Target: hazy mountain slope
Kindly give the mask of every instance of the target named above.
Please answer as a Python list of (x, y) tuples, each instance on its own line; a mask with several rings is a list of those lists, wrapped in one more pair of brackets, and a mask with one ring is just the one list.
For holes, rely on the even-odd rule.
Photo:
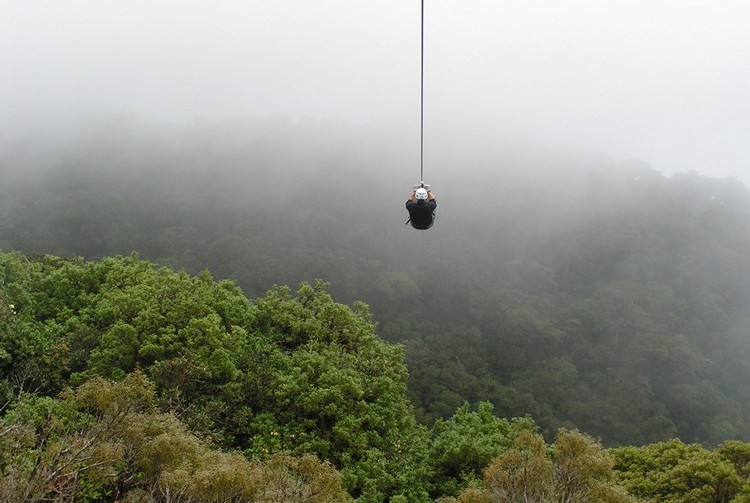
[(523, 144), (474, 141), (448, 136), (436, 138), (438, 158), (428, 160), (428, 182), (433, 183), (439, 203), (436, 228), (422, 234), (406, 227), (403, 201), (414, 178), (414, 162), (400, 133), (334, 123), (249, 119), (178, 127), (115, 122), (62, 151), (40, 158), (19, 147), (2, 157), (2, 171), (9, 182), (0, 189), (0, 248), (94, 258), (137, 250), (145, 257), (195, 272), (207, 267), (218, 277), (235, 278), (248, 295), (258, 295), (272, 286), (322, 278), (332, 283), (331, 292), (338, 301), (363, 300), (371, 306), (381, 337), (406, 343), (411, 395), (423, 420), (449, 415), (464, 401), (491, 400), (503, 415), (531, 415), (551, 433), (560, 425), (575, 425), (613, 444), (651, 442), (673, 436), (712, 443), (731, 437), (750, 438), (750, 391), (741, 384), (750, 381), (750, 205), (747, 189), (732, 180), (712, 180), (689, 174), (665, 178), (641, 162), (615, 163), (603, 156)]

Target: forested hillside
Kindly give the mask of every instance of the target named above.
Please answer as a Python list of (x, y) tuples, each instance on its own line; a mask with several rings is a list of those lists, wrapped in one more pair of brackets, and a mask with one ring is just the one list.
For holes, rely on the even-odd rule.
[[(334, 123), (274, 118), (195, 123), (189, 126), (152, 125), (130, 119), (112, 123), (56, 149), (42, 144), (10, 144), (0, 156), (0, 249), (94, 259), (137, 251), (142, 257), (195, 274), (206, 268), (216, 277), (235, 280), (249, 298), (261, 296), (274, 286), (326, 280), (336, 301), (350, 304), (359, 299), (370, 306), (380, 338), (404, 344), (409, 394), (418, 423), (430, 425), (438, 418), (450, 418), (465, 401), (474, 404), (487, 399), (500, 417), (532, 416), (550, 442), (560, 427), (577, 427), (611, 445), (652, 443), (676, 437), (712, 447), (729, 438), (750, 439), (750, 243), (750, 199), (746, 188), (734, 180), (711, 180), (691, 173), (664, 177), (641, 162), (615, 163), (605, 156), (490, 138), (473, 138), (472, 150), (460, 149), (450, 133), (432, 140), (441, 145), (439, 159), (427, 159), (426, 177), (439, 198), (436, 226), (425, 234), (407, 228), (403, 200), (417, 173), (398, 133)], [(102, 349), (92, 361), (103, 369), (113, 367)]]
[(562, 428), (548, 444), (531, 418), (499, 418), (487, 401), (472, 410), (466, 404), (428, 428), (417, 423), (406, 394), (407, 375), (402, 348), (377, 338), (366, 304), (348, 306), (334, 302), (322, 283), (302, 285), (295, 293), (281, 286), (256, 299), (247, 299), (232, 281), (215, 282), (207, 272), (191, 277), (130, 256), (108, 258), (94, 262), (0, 252), (0, 500), (10, 503), (55, 501), (168, 503), (173, 501), (284, 503), (383, 502), (500, 503), (531, 498), (537, 502), (590, 501), (605, 503), (634, 503), (638, 501), (742, 503), (750, 499), (750, 443), (729, 440), (713, 451), (677, 440), (609, 451), (587, 434)]

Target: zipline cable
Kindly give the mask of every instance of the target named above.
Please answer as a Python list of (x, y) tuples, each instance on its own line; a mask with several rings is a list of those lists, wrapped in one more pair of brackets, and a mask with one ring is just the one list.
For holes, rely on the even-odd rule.
[(424, 180), (423, 171), (424, 157), (424, 0), (421, 0), (421, 57), (420, 80), (421, 78), (420, 87), (420, 179), (423, 184)]

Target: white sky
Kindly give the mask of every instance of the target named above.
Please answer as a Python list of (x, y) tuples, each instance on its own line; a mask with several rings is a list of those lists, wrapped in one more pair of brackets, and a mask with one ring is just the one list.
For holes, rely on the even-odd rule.
[[(214, 117), (281, 114), (304, 117), (337, 117), (357, 121), (419, 121), (419, 64), (420, 0), (0, 0), (0, 138), (14, 137), (38, 127), (65, 130), (98, 113), (125, 113), (162, 120), (191, 122), (196, 116)], [(713, 177), (734, 176), (750, 184), (750, 1), (741, 0), (425, 0), (425, 133), (446, 124), (467, 128), (480, 124), (499, 135), (511, 128), (530, 134), (543, 143), (609, 153), (614, 159), (641, 158), (663, 173), (693, 170)]]

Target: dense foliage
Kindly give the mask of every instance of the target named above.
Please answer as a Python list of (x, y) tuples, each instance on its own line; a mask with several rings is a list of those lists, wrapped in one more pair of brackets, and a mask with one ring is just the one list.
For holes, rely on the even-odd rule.
[(0, 496), (4, 502), (53, 501), (95, 502), (102, 501), (174, 501), (253, 502), (304, 501), (327, 503), (350, 501), (339, 475), (333, 467), (309, 454), (296, 458), (277, 453), (264, 462), (251, 461), (240, 455), (223, 453), (212, 449), (186, 429), (173, 413), (159, 414), (153, 406), (154, 387), (141, 373), (129, 374), (121, 383), (113, 383), (100, 378), (93, 378), (73, 392), (67, 392), (57, 400), (31, 396), (21, 399), (0, 423), (3, 429), (0, 486)]
[(406, 394), (407, 375), (400, 347), (386, 344), (376, 336), (366, 306), (358, 303), (354, 310), (333, 302), (322, 284), (302, 286), (294, 297), (287, 288), (277, 288), (252, 305), (235, 285), (226, 281), (215, 283), (207, 273), (194, 277), (157, 267), (134, 256), (107, 259), (97, 263), (70, 262), (44, 255), (31, 262), (18, 254), (0, 255), (0, 304), (4, 310), (0, 325), (0, 369), (5, 389), (32, 390), (54, 395), (69, 385), (81, 384), (98, 375), (119, 379), (138, 369), (146, 372), (160, 391), (159, 399), (193, 429), (222, 447), (244, 451), (248, 456), (261, 458), (276, 452), (314, 453), (340, 467), (346, 489), (364, 501), (380, 501), (384, 495), (410, 491), (423, 469), (424, 454), (414, 451), (414, 439), (427, 433), (416, 425)]
[(636, 495), (655, 502), (674, 503), (681, 502), (709, 503), (730, 501), (737, 503), (750, 501), (750, 488), (748, 476), (748, 469), (750, 461), (750, 444), (736, 441), (728, 441), (712, 452), (697, 444), (686, 444), (678, 440), (672, 440), (641, 447), (621, 447), (611, 451), (616, 462), (615, 469), (623, 486)]
[[(501, 417), (532, 415), (550, 441), (560, 427), (579, 428), (612, 445), (652, 443), (675, 437), (713, 447), (730, 438), (750, 440), (750, 388), (736, 384), (750, 382), (750, 201), (747, 189), (735, 181), (706, 179), (691, 173), (664, 177), (640, 162), (616, 163), (602, 156), (473, 137), (472, 151), (458, 148), (453, 134), (431, 140), (437, 148), (427, 167), (440, 204), (434, 229), (421, 234), (406, 227), (403, 200), (412, 181), (402, 168), (413, 160), (402, 150), (401, 134), (323, 122), (276, 119), (199, 122), (186, 127), (159, 126), (132, 120), (113, 122), (63, 149), (49, 150), (42, 145), (11, 144), (0, 158), (0, 248), (94, 259), (137, 251), (143, 257), (196, 274), (207, 267), (216, 277), (234, 279), (249, 296), (262, 296), (276, 285), (325, 279), (339, 302), (367, 301), (385, 341), (404, 343), (410, 395), (420, 424), (448, 418), (465, 402), (489, 401)], [(217, 390), (234, 379), (235, 355), (235, 347), (205, 346), (194, 334), (203, 331), (218, 339), (237, 340), (231, 331), (253, 327), (216, 307), (171, 334), (142, 335), (158, 320), (179, 320), (180, 313), (150, 309), (133, 324), (143, 300), (129, 307), (117, 304), (117, 292), (110, 292), (115, 307), (101, 307), (109, 332), (86, 366), (80, 358), (87, 346), (72, 348), (70, 355), (49, 347), (45, 359), (68, 358), (74, 383), (102, 370), (147, 365), (159, 380), (197, 373), (203, 386)], [(291, 353), (270, 353), (278, 367), (303, 365), (330, 379), (304, 347)], [(141, 337), (163, 339), (139, 353), (120, 354), (116, 346)], [(190, 420), (212, 425), (222, 413), (207, 406)], [(186, 342), (193, 352), (185, 361), (171, 362), (172, 349)], [(225, 375), (206, 375), (202, 364), (225, 360)], [(306, 389), (292, 375), (278, 385), (280, 393)], [(60, 321), (50, 319), (31, 339), (60, 330)], [(264, 306), (287, 303), (283, 289), (269, 295)], [(239, 424), (216, 434), (240, 439), (246, 433)], [(355, 347), (337, 352), (338, 364), (348, 366)], [(253, 323), (262, 323), (261, 304), (248, 311)], [(89, 330), (79, 318), (65, 330)], [(250, 395), (252, 383), (267, 376), (255, 376), (241, 388)], [(359, 397), (362, 384), (353, 380), (350, 392)], [(321, 438), (320, 449), (341, 439)], [(194, 390), (180, 388), (179, 400)], [(313, 403), (293, 412), (305, 415)]]
[(407, 375), (402, 347), (389, 344), (377, 337), (367, 306), (358, 302), (351, 308), (333, 301), (324, 283), (303, 284), (294, 295), (287, 287), (275, 287), (263, 297), (249, 301), (231, 281), (214, 281), (206, 271), (196, 277), (155, 265), (134, 255), (87, 262), (44, 255), (29, 257), (16, 253), (0, 253), (0, 389), (4, 395), (0, 418), (0, 498), (11, 503), (44, 501), (215, 502), (387, 502), (503, 502), (507, 501), (574, 502), (697, 501), (741, 503), (750, 493), (750, 443), (727, 441), (714, 452), (678, 442), (617, 449), (611, 454), (588, 435), (560, 428), (554, 443), (547, 445), (532, 418), (502, 419), (486, 401), (473, 410), (466, 404), (428, 428), (418, 425), (406, 392)]

